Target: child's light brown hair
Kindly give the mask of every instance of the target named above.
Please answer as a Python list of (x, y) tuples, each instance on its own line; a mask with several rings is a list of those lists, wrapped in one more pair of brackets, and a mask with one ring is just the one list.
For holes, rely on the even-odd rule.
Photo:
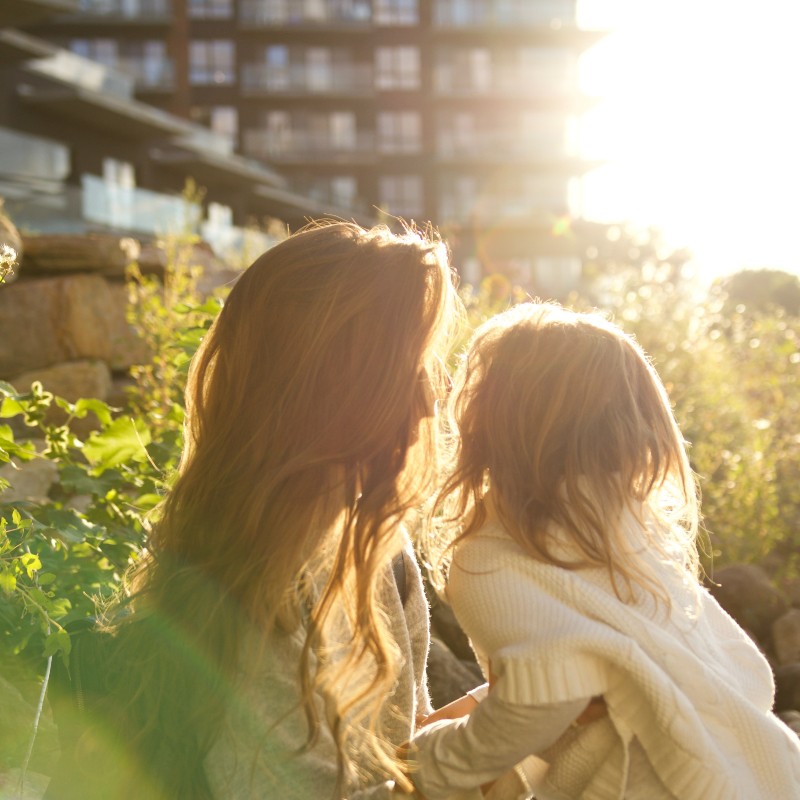
[[(644, 563), (623, 540), (619, 522), (626, 509), (643, 521), (646, 510), (656, 525), (642, 526), (646, 546), (696, 577), (698, 568), (696, 541), (698, 518), (696, 487), (685, 448), (665, 390), (653, 366), (635, 340), (599, 315), (572, 312), (554, 304), (526, 303), (492, 318), (477, 330), (457, 372), (448, 412), (454, 436), (451, 472), (438, 498), (438, 507), (445, 510), (443, 541), (433, 542), (434, 562), (458, 539), (478, 530), (487, 516), (483, 500), (488, 486), (499, 520), (519, 544), (536, 559), (568, 568), (599, 566), (607, 568), (620, 599), (629, 599), (633, 583), (663, 597)], [(565, 531), (576, 555), (567, 560), (557, 553), (553, 530)]]

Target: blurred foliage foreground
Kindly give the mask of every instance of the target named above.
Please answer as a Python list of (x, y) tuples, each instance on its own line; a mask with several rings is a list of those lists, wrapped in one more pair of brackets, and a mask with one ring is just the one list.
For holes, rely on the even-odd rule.
[[(96, 604), (117, 592), (126, 571), (140, 556), (152, 512), (168, 485), (179, 458), (183, 417), (182, 386), (190, 357), (221, 305), (217, 299), (203, 301), (195, 295), (193, 270), (175, 254), (163, 282), (141, 276), (133, 266), (130, 275), (130, 319), (148, 343), (153, 361), (135, 369), (127, 410), (121, 411), (89, 398), (70, 403), (52, 396), (39, 385), (18, 388), (0, 382), (0, 461), (18, 463), (39, 460), (52, 463), (58, 478), (47, 498), (39, 502), (4, 503), (0, 484), (0, 670), (33, 708), (42, 705), (41, 687), (52, 657), (68, 659), (71, 644), (64, 625), (95, 612)], [(574, 307), (600, 306), (637, 338), (652, 357), (670, 393), (701, 485), (706, 530), (706, 568), (733, 562), (762, 563), (777, 578), (796, 576), (800, 560), (800, 394), (798, 387), (800, 321), (797, 306), (780, 302), (788, 294), (784, 278), (771, 298), (759, 292), (757, 308), (746, 305), (754, 286), (763, 287), (764, 275), (734, 279), (702, 292), (666, 263), (603, 275), (592, 283), (592, 291), (569, 299)], [(479, 287), (463, 289), (471, 323), (475, 324), (523, 297), (502, 278), (494, 275)], [(0, 774), (24, 761), (33, 721), (16, 719), (12, 741), (0, 731)]]

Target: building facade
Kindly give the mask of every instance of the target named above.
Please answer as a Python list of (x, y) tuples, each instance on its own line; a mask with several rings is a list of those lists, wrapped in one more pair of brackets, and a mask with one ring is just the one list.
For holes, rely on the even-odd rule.
[[(563, 234), (565, 222), (580, 216), (580, 176), (592, 166), (580, 157), (579, 118), (588, 101), (578, 91), (578, 59), (602, 34), (576, 26), (576, 0), (79, 0), (78, 12), (52, 17), (34, 28), (35, 35), (81, 59), (98, 64), (130, 81), (130, 100), (195, 126), (206, 126), (224, 146), (220, 155), (262, 165), (283, 180), (279, 187), (255, 175), (246, 201), (237, 195), (235, 178), (219, 202), (237, 220), (274, 198), (276, 188), (309, 199), (309, 214), (322, 211), (362, 219), (409, 219), (436, 224), (451, 241), (464, 276), (474, 281), (481, 273), (500, 271), (525, 284), (568, 282), (579, 264), (575, 242)], [(147, 147), (158, 174), (191, 172), (203, 186), (220, 171), (173, 136), (170, 143)], [(130, 177), (133, 167), (122, 162), (110, 168)]]

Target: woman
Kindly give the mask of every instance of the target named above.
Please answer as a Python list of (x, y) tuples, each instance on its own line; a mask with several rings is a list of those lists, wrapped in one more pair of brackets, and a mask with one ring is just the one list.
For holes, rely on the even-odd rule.
[(102, 749), (112, 754), (123, 741), (126, 763), (100, 770), (116, 774), (114, 790), (104, 787), (104, 796), (170, 798), (380, 798), (390, 796), (394, 785), (410, 789), (394, 751), (413, 734), (415, 719), (430, 712), (424, 672), (427, 649), (427, 608), (402, 522), (430, 494), (434, 428), (430, 420), (443, 384), (442, 359), (457, 302), (443, 242), (410, 229), (397, 237), (381, 226), (368, 231), (348, 223), (314, 224), (267, 251), (240, 277), (195, 357), (188, 378), (186, 440), (180, 469), (149, 542), (149, 554), (134, 579), (125, 614), (115, 617), (115, 712)]

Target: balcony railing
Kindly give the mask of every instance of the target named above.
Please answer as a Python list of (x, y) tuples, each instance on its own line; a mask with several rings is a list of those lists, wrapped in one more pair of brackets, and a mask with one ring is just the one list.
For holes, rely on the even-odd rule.
[(262, 92), (280, 94), (365, 94), (373, 92), (373, 70), (371, 64), (338, 64), (325, 69), (310, 67), (304, 64), (290, 65), (284, 68), (278, 68), (264, 64), (243, 64), (241, 75), (241, 84), (243, 89), (250, 92)]
[(371, 20), (371, 3), (366, 0), (242, 0), (239, 7), (239, 18), (241, 23), (254, 26), (329, 26), (333, 25), (356, 26), (369, 25)]
[(374, 156), (375, 146), (374, 133), (365, 131), (357, 132), (354, 137), (342, 138), (327, 133), (304, 130), (294, 130), (280, 134), (262, 130), (245, 130), (243, 134), (243, 150), (248, 156), (276, 163), (334, 161), (350, 162), (370, 159)]
[(456, 65), (439, 65), (434, 74), (434, 87), (438, 94), (464, 96), (501, 95), (556, 97), (576, 92), (578, 87), (577, 70), (572, 68), (555, 71), (532, 71), (513, 66), (493, 66), (490, 71), (483, 74), (476, 74), (467, 69), (461, 69)]
[(576, 0), (503, 0), (437, 0), (434, 6), (434, 24), (443, 28), (476, 28), (497, 27), (501, 28), (524, 27), (549, 27), (556, 23), (574, 26), (576, 18)]
[(172, 60), (166, 59), (157, 60), (143, 57), (121, 57), (114, 67), (134, 77), (136, 89), (169, 89), (173, 87), (175, 82), (174, 67)]
[(74, 16), (75, 20), (84, 20), (87, 16), (106, 17), (136, 21), (168, 21), (172, 14), (172, 0), (80, 0), (80, 14)]
[(440, 197), (439, 208), (440, 221), (444, 223), (480, 221), (526, 217), (532, 220), (545, 220), (565, 212), (568, 205), (564, 195), (554, 196), (514, 196), (510, 193), (493, 195), (483, 194), (465, 196), (460, 193), (444, 194)]
[(346, 210), (358, 214), (369, 214), (370, 204), (360, 197), (338, 192), (328, 183), (320, 182), (297, 186), (298, 190), (315, 202), (319, 206), (330, 208), (331, 211), (340, 210)]
[(513, 160), (546, 161), (576, 156), (575, 149), (563, 135), (555, 134), (549, 137), (540, 135), (509, 134), (508, 131), (482, 132), (468, 137), (448, 131), (440, 131), (437, 140), (437, 154), (443, 159), (488, 160)]
[(180, 197), (170, 196), (147, 190), (113, 185), (96, 176), (82, 175), (82, 190), (83, 217), (88, 221), (126, 230), (154, 234), (165, 234), (194, 228), (198, 222), (198, 208)]

